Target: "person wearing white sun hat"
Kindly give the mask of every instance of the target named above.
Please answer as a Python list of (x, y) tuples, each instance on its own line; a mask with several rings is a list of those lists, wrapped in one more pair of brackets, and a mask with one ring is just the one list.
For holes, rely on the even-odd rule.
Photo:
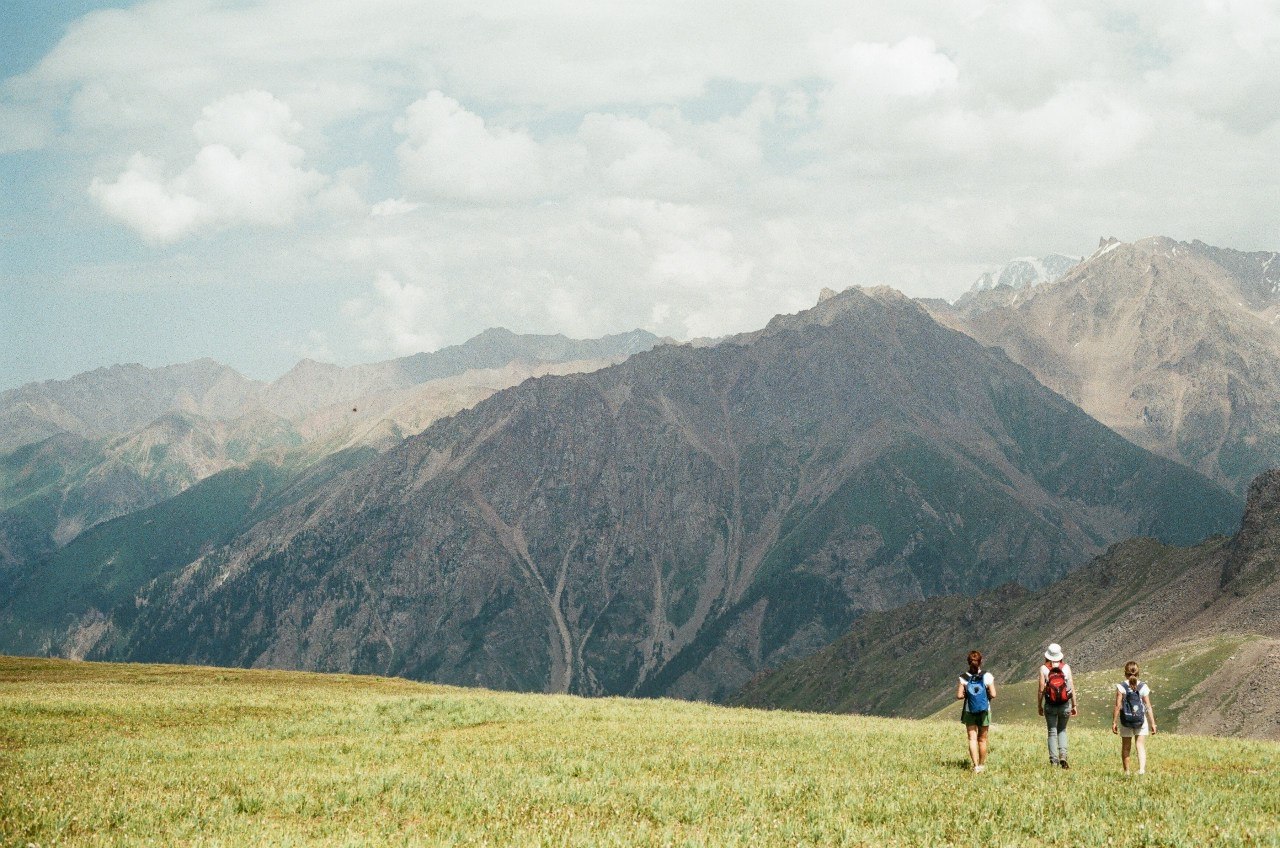
[(1044, 654), (1045, 661), (1039, 669), (1038, 698), (1038, 713), (1046, 719), (1048, 749), (1050, 765), (1069, 770), (1067, 726), (1068, 718), (1077, 715), (1076, 697), (1071, 669), (1065, 661), (1061, 645), (1052, 642)]

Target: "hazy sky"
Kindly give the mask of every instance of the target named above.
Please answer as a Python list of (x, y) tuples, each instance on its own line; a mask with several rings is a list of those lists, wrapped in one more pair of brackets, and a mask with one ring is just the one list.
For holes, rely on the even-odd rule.
[(587, 337), (639, 327), (680, 338), (745, 330), (813, 303), (820, 288), (887, 283), (914, 295), (957, 296), (980, 273), (1019, 255), (1089, 254), (1103, 235), (1129, 240), (1158, 234), (1250, 250), (1280, 248), (1280, 10), (1269, 0), (1065, 0), (837, 2), (424, 2), (417, 0), (157, 0), (135, 3), (0, 0), (0, 388), (125, 361), (155, 366), (209, 355), (256, 377), (275, 377), (303, 355), (345, 364), (387, 358), (460, 341), (489, 326)]

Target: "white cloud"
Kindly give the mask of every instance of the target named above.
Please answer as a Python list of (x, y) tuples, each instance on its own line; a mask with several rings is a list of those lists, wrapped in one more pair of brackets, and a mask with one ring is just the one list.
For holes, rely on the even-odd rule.
[(137, 153), (126, 170), (111, 183), (95, 178), (89, 190), (106, 212), (155, 242), (175, 241), (201, 227), (240, 224), (280, 226), (293, 220), (301, 212), (310, 196), (326, 182), (322, 174), (299, 167), (305, 152), (287, 140), (298, 131), (287, 106), (266, 92), (252, 91), (226, 97), (206, 107), (192, 132), (202, 145), (191, 164), (174, 178), (165, 179), (161, 162)]
[(532, 197), (542, 187), (541, 152), (537, 143), (525, 133), (500, 127), (489, 129), (481, 117), (463, 108), (459, 102), (436, 90), (412, 104), (395, 126), (396, 131), (406, 137), (396, 150), (404, 178), (411, 187), (430, 197), (478, 201), (503, 201)]
[(374, 204), (369, 213), (375, 217), (384, 217), (408, 214), (420, 208), (420, 204), (411, 202), (401, 198), (390, 198)]
[[(333, 353), (349, 358), (450, 342), (495, 323), (529, 331), (595, 334), (641, 325), (676, 336), (741, 331), (812, 300), (819, 288), (883, 282), (920, 294), (957, 294), (978, 270), (1027, 253), (1088, 252), (1103, 233), (1135, 238), (1155, 233), (1274, 250), (1280, 200), (1274, 163), (1280, 106), (1277, 6), (1260, 0), (1168, 0), (1156, 15), (1141, 0), (849, 3), (813, 0), (782, 4), (676, 3), (593, 6), (559, 0), (536, 4), (313, 0), (142, 0), (82, 18), (34, 69), (0, 86), (0, 147), (21, 148), (41, 172), (16, 190), (32, 194), (28, 208), (56, 206), (54, 185), (93, 185), (91, 198), (77, 197), (158, 244), (137, 274), (137, 288), (165, 286), (179, 255), (201, 249), (280, 288), (310, 286), (318, 268), (338, 280), (376, 281), (347, 308), (348, 334), (329, 328)], [(102, 277), (90, 261), (62, 279)], [(64, 203), (67, 221), (99, 220)], [(209, 238), (165, 247), (195, 233)]]
[(149, 239), (159, 242), (172, 241), (188, 234), (208, 214), (206, 206), (177, 187), (177, 181), (166, 181), (163, 176), (163, 163), (140, 154), (136, 154), (129, 160), (128, 169), (110, 184), (95, 179), (90, 190), (107, 213)]
[(830, 60), (830, 73), (843, 95), (861, 98), (913, 98), (926, 97), (956, 86), (959, 78), (959, 70), (953, 61), (941, 52), (930, 38), (910, 36), (894, 44), (859, 42), (835, 48)]
[(667, 131), (638, 118), (608, 114), (593, 113), (586, 116), (576, 135), (610, 191), (625, 195), (667, 196), (704, 188), (710, 167), (696, 151), (680, 143)]
[(1075, 84), (1067, 87), (1045, 103), (1017, 117), (1011, 131), (1014, 136), (1032, 145), (1035, 151), (1051, 150), (1068, 164), (1081, 169), (1099, 168), (1128, 159), (1145, 140), (1152, 122), (1142, 109), (1113, 92), (1082, 84)]
[(343, 306), (344, 317), (360, 331), (360, 348), (367, 353), (377, 355), (388, 353), (399, 356), (437, 349), (441, 343), (440, 337), (432, 329), (433, 314), (437, 309), (433, 296), (425, 286), (399, 280), (390, 272), (380, 271), (375, 277), (372, 293), (347, 300)]

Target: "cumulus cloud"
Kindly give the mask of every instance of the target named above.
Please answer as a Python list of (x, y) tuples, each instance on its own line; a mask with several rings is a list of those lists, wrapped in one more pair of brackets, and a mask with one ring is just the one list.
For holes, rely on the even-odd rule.
[(134, 154), (124, 172), (111, 182), (95, 178), (89, 190), (105, 212), (154, 242), (177, 240), (202, 227), (241, 224), (280, 226), (293, 220), (303, 210), (310, 196), (326, 182), (321, 174), (301, 167), (304, 151), (288, 140), (299, 130), (287, 106), (265, 91), (251, 91), (226, 97), (207, 106), (192, 131), (201, 146), (190, 165), (175, 176), (166, 179), (162, 162), (141, 154)]
[(432, 330), (433, 312), (437, 312), (438, 306), (427, 287), (409, 282), (403, 282), (387, 271), (381, 271), (375, 276), (371, 293), (345, 301), (342, 314), (360, 331), (360, 347), (367, 353), (376, 355), (388, 353), (398, 356), (434, 350), (441, 345), (440, 336)]
[(1152, 122), (1142, 109), (1118, 94), (1091, 86), (1078, 84), (1068, 86), (1045, 103), (1017, 117), (1011, 132), (1038, 151), (1048, 149), (1056, 152), (1059, 158), (1068, 164), (1081, 169), (1099, 168), (1130, 158), (1144, 141)]
[(933, 40), (918, 36), (909, 36), (894, 44), (858, 42), (834, 49), (830, 62), (830, 75), (845, 95), (864, 98), (914, 98), (925, 97), (956, 86), (960, 71), (952, 60), (939, 51)]
[(542, 186), (541, 152), (538, 144), (526, 133), (501, 127), (489, 128), (481, 117), (467, 110), (457, 101), (438, 91), (433, 91), (410, 106), (394, 128), (406, 138), (396, 149), (404, 178), (410, 186), (428, 196), (475, 201), (499, 201), (521, 199), (535, 195)]
[(611, 192), (626, 195), (666, 195), (704, 188), (710, 166), (694, 149), (677, 141), (671, 133), (642, 119), (623, 115), (593, 113), (586, 116), (578, 130), (577, 137), (585, 149), (599, 177)]

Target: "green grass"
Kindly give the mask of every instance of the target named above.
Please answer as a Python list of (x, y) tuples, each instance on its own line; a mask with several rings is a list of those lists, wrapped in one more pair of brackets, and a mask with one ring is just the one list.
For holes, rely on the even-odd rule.
[[(1187, 703), (1184, 699), (1245, 643), (1256, 637), (1218, 637), (1185, 646), (1169, 653), (1142, 659), (1142, 678), (1150, 687), (1159, 731), (1177, 731), (1179, 715)], [(1074, 674), (1079, 714), (1071, 720), (1069, 730), (1086, 727), (1109, 731), (1112, 722), (1116, 684), (1124, 678), (1121, 668)], [(1037, 683), (1033, 679), (1006, 684), (997, 681), (998, 698), (994, 706), (993, 718), (1000, 723), (1042, 724), (1043, 719), (1038, 716), (1036, 699)], [(941, 720), (958, 720), (960, 706), (957, 700), (954, 705), (944, 708), (930, 717)]]
[(1118, 745), (1109, 734), (1083, 729), (1073, 737), (1072, 772), (1043, 768), (1039, 730), (1015, 725), (994, 728), (989, 771), (976, 777), (968, 772), (959, 724), (735, 709), (662, 700), (587, 699), (493, 693), (383, 679), (163, 666), (89, 664), (0, 658), (0, 844), (9, 845), (651, 845), (1280, 845), (1280, 747), (1273, 743), (1161, 735), (1151, 742), (1150, 774), (1140, 781), (1119, 776)]

